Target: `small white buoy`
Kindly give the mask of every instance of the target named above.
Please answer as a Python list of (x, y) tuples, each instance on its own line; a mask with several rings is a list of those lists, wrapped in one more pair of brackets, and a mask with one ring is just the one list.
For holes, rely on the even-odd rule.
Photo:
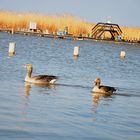
[(15, 54), (15, 50), (16, 44), (15, 42), (10, 42), (9, 45), (9, 53), (8, 51), (9, 55), (9, 56), (13, 56)]
[(125, 58), (126, 54), (126, 52), (125, 51), (121, 51), (120, 54), (120, 58)]
[(79, 56), (80, 46), (75, 46), (74, 49), (73, 55), (75, 56)]

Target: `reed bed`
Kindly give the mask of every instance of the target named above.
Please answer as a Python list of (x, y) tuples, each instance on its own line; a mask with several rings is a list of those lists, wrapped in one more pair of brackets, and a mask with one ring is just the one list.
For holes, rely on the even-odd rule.
[[(88, 33), (91, 34), (92, 29), (95, 24), (96, 23), (90, 23), (83, 20), (70, 15), (44, 15), (29, 13), (18, 13), (6, 11), (0, 11), (0, 29), (7, 29), (22, 30), (26, 30), (30, 27), (29, 26), (30, 21), (38, 23), (37, 24), (37, 28), (42, 31), (48, 30), (50, 33), (55, 32), (56, 32), (59, 30), (64, 30), (65, 26), (66, 27), (67, 25), (69, 34), (78, 35), (83, 34), (81, 35), (86, 36)], [(121, 27), (124, 36), (128, 39), (135, 39), (140, 40), (140, 28), (125, 27)]]
[(42, 31), (48, 30), (50, 32), (55, 32), (59, 30), (64, 30), (64, 29), (67, 25), (69, 33), (72, 34), (76, 35), (90, 33), (93, 26), (93, 24), (88, 23), (82, 20), (77, 18), (70, 15), (48, 15), (46, 16), (37, 14), (27, 13), (19, 13), (0, 11), (0, 28), (5, 29), (15, 29), (13, 30), (28, 29), (29, 27), (29, 25), (30, 21), (38, 23), (37, 24), (37, 28), (41, 30)]
[(124, 37), (125, 40), (131, 40), (138, 41), (139, 40), (140, 42), (140, 27), (121, 27)]

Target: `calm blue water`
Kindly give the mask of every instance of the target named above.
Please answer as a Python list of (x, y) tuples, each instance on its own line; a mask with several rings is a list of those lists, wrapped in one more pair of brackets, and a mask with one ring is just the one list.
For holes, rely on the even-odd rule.
[[(125, 140), (123, 139), (132, 140), (140, 140), (140, 45), (134, 44), (117, 44), (104, 42), (84, 41), (79, 41), (44, 38), (42, 37), (28, 36), (12, 35), (4, 33), (0, 33), (0, 140), (20, 140), (24, 139), (33, 140), (43, 140), (47, 139), (56, 140), (62, 139), (69, 140)], [(43, 74), (47, 74), (59, 76), (59, 79), (54, 87), (42, 87), (28, 84), (24, 82), (26, 70), (23, 66), (27, 63), (32, 63), (34, 68), (33, 75)], [(93, 94), (91, 91), (93, 86), (93, 81), (96, 77), (100, 77), (102, 80), (102, 84), (116, 87), (118, 90), (116, 94), (109, 97), (105, 97)], [(8, 57), (8, 44), (12, 41), (16, 42), (16, 54), (12, 57)], [(80, 46), (80, 55), (78, 59), (73, 59), (73, 50), (76, 45)], [(119, 57), (120, 51), (126, 51), (126, 57), (123, 61)]]

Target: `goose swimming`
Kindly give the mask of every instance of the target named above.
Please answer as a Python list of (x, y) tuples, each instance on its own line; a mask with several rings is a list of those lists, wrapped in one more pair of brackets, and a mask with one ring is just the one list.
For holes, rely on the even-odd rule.
[(100, 86), (101, 80), (100, 78), (96, 78), (94, 82), (95, 84), (94, 89), (93, 87), (92, 92), (94, 92), (106, 94), (111, 94), (117, 90), (113, 87), (101, 85)]
[(42, 75), (32, 76), (33, 69), (32, 64), (26, 64), (26, 68), (27, 72), (26, 74), (25, 81), (30, 83), (37, 84), (54, 84), (55, 82), (58, 78), (57, 76), (49, 75)]

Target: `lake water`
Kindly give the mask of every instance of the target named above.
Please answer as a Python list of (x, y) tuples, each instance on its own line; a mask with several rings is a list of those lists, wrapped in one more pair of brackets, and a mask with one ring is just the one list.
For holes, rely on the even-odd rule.
[[(57, 39), (33, 36), (29, 36), (13, 35), (5, 33), (0, 33), (0, 140), (23, 140), (27, 139), (30, 140), (63, 140), (125, 140), (123, 139), (132, 140), (140, 140), (140, 45), (136, 44), (125, 44), (106, 42), (84, 41), (78, 41)], [(60, 76), (55, 86), (47, 87), (43, 87), (34, 85), (30, 85), (24, 82), (26, 70), (23, 66), (28, 63), (33, 64), (33, 75), (46, 74)], [(105, 97), (92, 93), (93, 81), (97, 77), (101, 77), (103, 85), (108, 85), (116, 87), (118, 89), (116, 94), (109, 97)], [(12, 57), (8, 57), (8, 44), (13, 41), (16, 42), (16, 54)], [(80, 46), (80, 55), (77, 59), (73, 57), (73, 51), (75, 46)], [(121, 51), (126, 51), (126, 57), (124, 60), (120, 59), (119, 55)]]

